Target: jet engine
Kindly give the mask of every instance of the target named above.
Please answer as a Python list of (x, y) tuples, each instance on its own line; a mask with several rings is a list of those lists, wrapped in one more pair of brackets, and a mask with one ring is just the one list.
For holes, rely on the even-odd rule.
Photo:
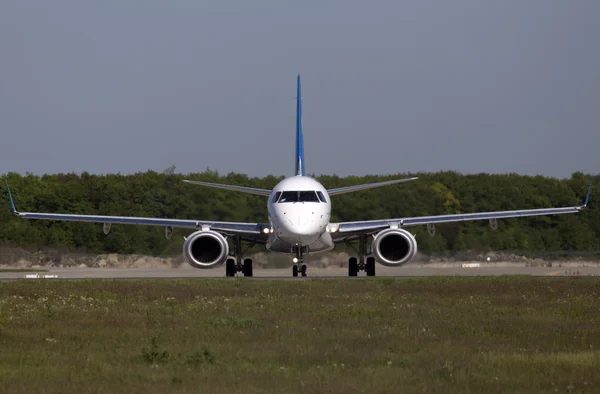
[(372, 243), (372, 250), (377, 262), (385, 266), (400, 266), (410, 261), (417, 254), (417, 243), (415, 237), (410, 233), (403, 229), (387, 229), (378, 233)]
[(194, 268), (205, 269), (217, 267), (227, 260), (229, 252), (229, 246), (225, 237), (218, 233), (213, 231), (197, 231), (189, 236), (185, 241), (183, 245), (183, 251), (185, 260)]

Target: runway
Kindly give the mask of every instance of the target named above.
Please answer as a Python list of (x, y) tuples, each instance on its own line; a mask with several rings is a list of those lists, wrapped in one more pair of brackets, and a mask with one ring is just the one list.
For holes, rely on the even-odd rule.
[[(196, 269), (185, 265), (181, 268), (51, 268), (44, 272), (0, 272), (0, 280), (22, 280), (44, 279), (48, 280), (73, 279), (164, 279), (187, 278), (225, 278), (225, 267), (204, 270)], [(600, 276), (600, 266), (542, 267), (507, 266), (483, 266), (479, 267), (445, 266), (408, 265), (396, 268), (377, 266), (376, 277), (399, 278), (443, 276), (489, 276), (512, 275), (545, 276)], [(317, 279), (340, 278), (348, 277), (347, 268), (329, 268), (325, 269), (309, 268), (306, 277), (292, 277), (291, 268), (281, 269), (254, 269), (254, 277), (246, 279), (289, 279), (298, 280)], [(358, 278), (365, 277), (365, 272), (360, 272)]]

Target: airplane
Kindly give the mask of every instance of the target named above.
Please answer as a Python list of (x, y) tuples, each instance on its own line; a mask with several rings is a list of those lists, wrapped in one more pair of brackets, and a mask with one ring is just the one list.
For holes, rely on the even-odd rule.
[[(108, 234), (112, 224), (126, 224), (160, 226), (165, 227), (165, 237), (170, 240), (174, 228), (194, 229), (190, 236), (184, 237), (183, 254), (188, 264), (197, 269), (210, 269), (226, 264), (226, 277), (232, 277), (241, 272), (245, 277), (253, 277), (253, 263), (251, 258), (243, 256), (253, 245), (263, 245), (270, 252), (290, 254), (292, 258), (292, 276), (308, 276), (305, 259), (308, 255), (332, 250), (338, 244), (345, 243), (353, 248), (357, 254), (348, 259), (348, 276), (357, 276), (360, 271), (365, 271), (366, 276), (375, 276), (376, 263), (392, 267), (400, 267), (412, 260), (417, 253), (417, 239), (407, 228), (413, 226), (426, 225), (429, 233), (433, 235), (436, 224), (461, 221), (488, 220), (494, 230), (497, 226), (497, 219), (518, 217), (563, 214), (580, 212), (588, 205), (592, 186), (591, 182), (584, 204), (580, 206), (424, 216), (331, 223), (332, 196), (413, 181), (419, 178), (415, 177), (365, 184), (327, 189), (319, 182), (306, 174), (303, 138), (301, 80), (298, 74), (297, 82), (295, 173), (281, 181), (271, 190), (190, 180), (183, 180), (190, 184), (252, 194), (267, 197), (268, 223), (255, 223), (136, 217), (24, 212), (17, 210), (7, 181), (7, 188), (13, 212), (24, 219), (88, 222), (103, 223), (104, 234)], [(243, 243), (250, 245), (242, 249)]]

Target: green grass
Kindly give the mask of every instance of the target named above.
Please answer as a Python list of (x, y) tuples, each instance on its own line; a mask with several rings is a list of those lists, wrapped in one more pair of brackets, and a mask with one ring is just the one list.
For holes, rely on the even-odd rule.
[(440, 277), (416, 279), (358, 279), (278, 281), (245, 279), (143, 280), (20, 281), (0, 283), (0, 393), (115, 393), (120, 392), (169, 393), (297, 393), (453, 393), (457, 392), (496, 393), (597, 392), (600, 382), (600, 279), (586, 277), (556, 278), (509, 277), (479, 278)]

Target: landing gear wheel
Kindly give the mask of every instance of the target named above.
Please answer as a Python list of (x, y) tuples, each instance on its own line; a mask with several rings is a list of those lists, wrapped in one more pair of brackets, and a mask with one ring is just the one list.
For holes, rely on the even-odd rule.
[(226, 264), (226, 276), (229, 277), (234, 277), (236, 273), (236, 264), (235, 260), (230, 258), (231, 259), (227, 259)]
[(298, 275), (298, 265), (296, 264), (294, 264), (292, 269), (293, 277), (297, 277)]
[(369, 276), (375, 276), (375, 258), (373, 257), (368, 257), (366, 260), (366, 275)]
[(353, 257), (350, 257), (348, 261), (348, 275), (351, 276), (357, 276), (358, 272), (358, 263), (357, 258)]
[(252, 259), (248, 258), (246, 259), (244, 259), (243, 266), (243, 273), (245, 277), (251, 277), (253, 276), (253, 272)]
[(304, 264), (302, 264), (300, 270), (302, 276), (305, 277), (307, 276), (306, 272), (307, 270), (307, 266)]

